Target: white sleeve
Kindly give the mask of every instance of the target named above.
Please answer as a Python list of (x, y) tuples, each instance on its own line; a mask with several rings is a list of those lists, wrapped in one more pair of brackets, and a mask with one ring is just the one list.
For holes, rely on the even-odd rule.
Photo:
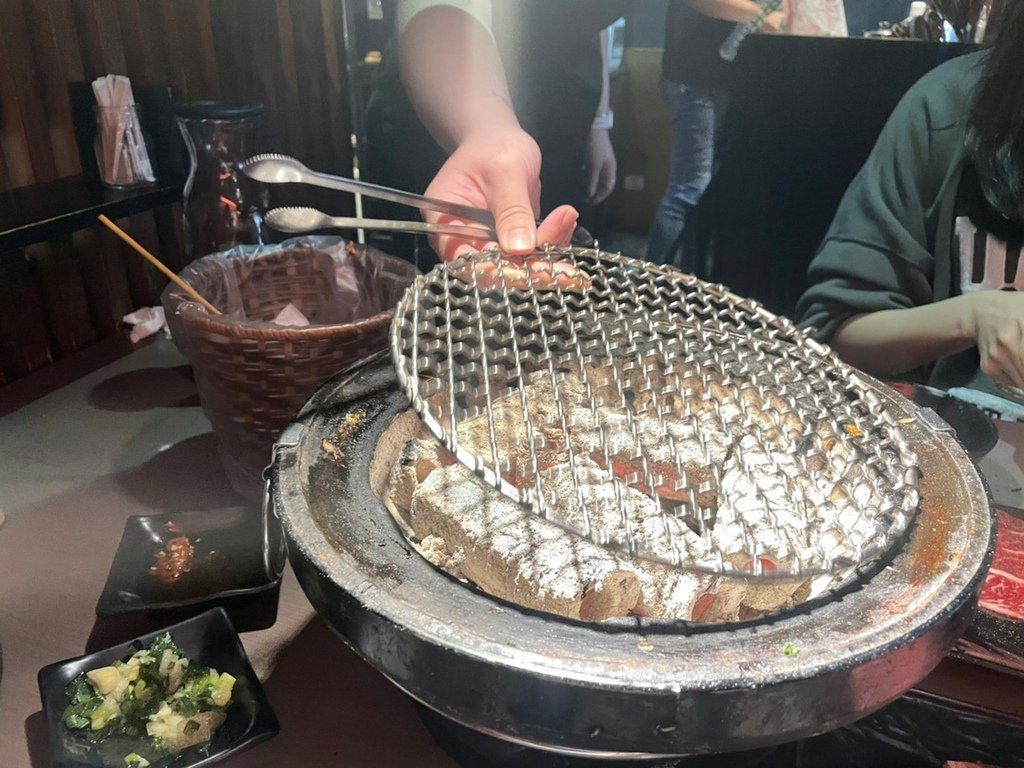
[(415, 15), (428, 8), (438, 6), (450, 6), (464, 11), (479, 21), (492, 35), (492, 7), (491, 0), (398, 0), (396, 12), (396, 34), (400, 34)]

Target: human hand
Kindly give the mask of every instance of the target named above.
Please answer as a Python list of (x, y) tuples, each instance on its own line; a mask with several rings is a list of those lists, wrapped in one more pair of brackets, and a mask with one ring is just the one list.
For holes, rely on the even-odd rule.
[(615, 188), (617, 167), (616, 158), (608, 129), (593, 129), (590, 133), (587, 146), (587, 186), (588, 202), (592, 205), (596, 205), (604, 201)]
[[(578, 213), (570, 206), (562, 206), (552, 211), (539, 226), (534, 223), (539, 212), (541, 153), (536, 143), (522, 128), (502, 127), (469, 135), (451, 155), (426, 190), (427, 196), (491, 210), (494, 214), (499, 247), (510, 256), (526, 256), (533, 252), (538, 244), (568, 245), (575, 229)], [(462, 237), (441, 235), (432, 239), (431, 244), (443, 260), (451, 260), (467, 252), (481, 250), (489, 244), (485, 239), (471, 240)], [(474, 224), (450, 215), (427, 213), (426, 220), (439, 223)]]
[(766, 33), (779, 33), (785, 28), (786, 16), (785, 12), (779, 10), (768, 15), (765, 19), (759, 31)]
[(971, 329), (976, 339), (981, 361), (981, 370), (992, 377), (997, 383), (1007, 386), (1024, 387), (1024, 294), (1000, 291), (982, 291), (971, 295), (971, 310), (969, 314)]

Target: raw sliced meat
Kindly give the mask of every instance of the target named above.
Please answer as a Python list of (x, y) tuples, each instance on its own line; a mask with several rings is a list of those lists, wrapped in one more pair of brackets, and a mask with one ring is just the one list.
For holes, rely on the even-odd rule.
[(998, 536), (997, 547), (993, 563), (984, 583), (980, 598), (980, 606), (994, 613), (1020, 621), (1024, 621), (1024, 520), (1011, 515), (1004, 510), (998, 509)]

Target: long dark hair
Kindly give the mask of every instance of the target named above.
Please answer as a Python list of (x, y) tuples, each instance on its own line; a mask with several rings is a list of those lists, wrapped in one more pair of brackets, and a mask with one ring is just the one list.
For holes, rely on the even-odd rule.
[(986, 63), (986, 68), (970, 117), (967, 138), (968, 155), (975, 168), (981, 188), (988, 203), (1006, 218), (1016, 222), (1024, 222), (1024, 0), (1006, 0), (999, 35)]

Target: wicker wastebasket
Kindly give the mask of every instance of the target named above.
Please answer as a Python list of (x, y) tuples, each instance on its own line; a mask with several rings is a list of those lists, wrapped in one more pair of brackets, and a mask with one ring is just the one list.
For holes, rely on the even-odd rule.
[[(336, 238), (300, 238), (275, 246), (241, 247), (199, 259), (181, 273), (181, 277), (224, 313), (213, 317), (172, 282), (163, 293), (162, 301), (175, 343), (192, 364), (203, 410), (211, 421), (220, 456), (230, 482), (237, 492), (251, 499), (261, 493), (261, 471), (269, 462), (272, 446), (281, 431), (318, 386), (345, 367), (385, 346), (394, 306), (418, 272), (410, 263)], [(306, 326), (288, 326), (272, 322), (289, 304), (310, 322)]]

